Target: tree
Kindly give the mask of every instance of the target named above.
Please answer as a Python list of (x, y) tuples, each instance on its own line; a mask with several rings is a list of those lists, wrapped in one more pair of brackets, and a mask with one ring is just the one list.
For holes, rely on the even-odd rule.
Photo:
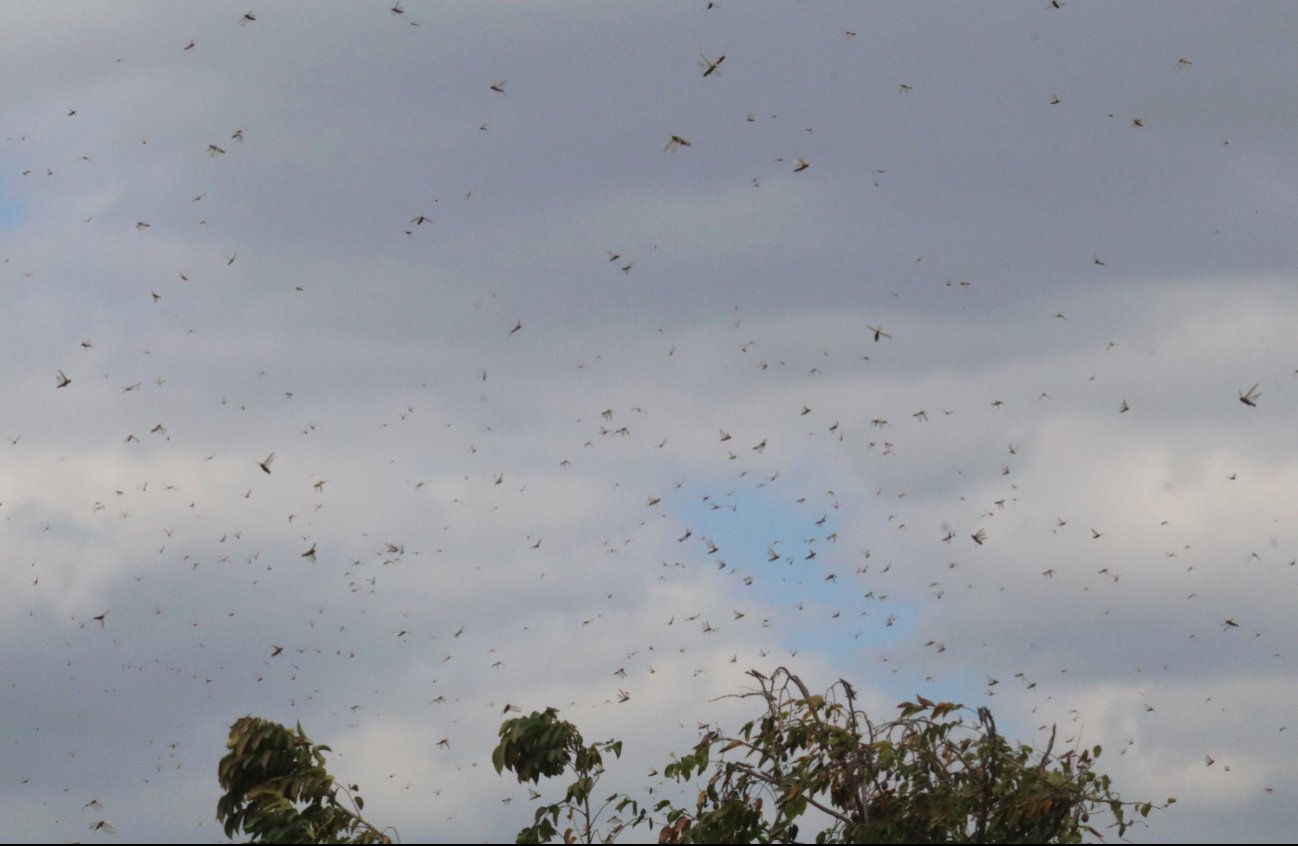
[[(1148, 802), (1126, 802), (1113, 792), (1109, 778), (1093, 770), (1101, 747), (1054, 754), (1055, 731), (1043, 752), (1005, 740), (988, 709), (933, 702), (921, 696), (900, 704), (898, 718), (878, 725), (857, 707), (854, 688), (841, 679), (823, 695), (812, 694), (800, 678), (782, 667), (769, 677), (751, 670), (759, 688), (737, 696), (759, 698), (765, 711), (731, 735), (715, 729), (707, 731), (691, 752), (665, 766), (663, 775), (683, 784), (708, 774), (692, 809), (673, 806), (670, 800), (658, 801), (650, 811), (629, 796), (614, 794), (594, 810), (589, 799), (603, 770), (601, 751), (622, 751), (616, 740), (585, 746), (576, 726), (559, 720), (554, 709), (504, 722), (492, 761), (498, 772), (508, 768), (522, 782), (560, 775), (570, 767), (576, 777), (562, 801), (537, 807), (533, 824), (519, 832), (517, 843), (540, 843), (554, 839), (562, 819), (571, 824), (562, 832), (564, 842), (610, 842), (629, 826), (657, 826), (661, 843), (754, 842), (795, 842), (808, 809), (819, 812), (817, 843), (873, 842), (1077, 843), (1087, 835), (1104, 838), (1097, 824), (1105, 813), (1120, 836), (1157, 806)], [(616, 812), (603, 832), (597, 827), (601, 814), (611, 806)]]
[[(917, 698), (899, 704), (896, 719), (876, 724), (857, 705), (856, 690), (843, 679), (818, 695), (784, 667), (768, 676), (752, 669), (758, 687), (734, 696), (759, 700), (763, 711), (733, 734), (707, 729), (692, 750), (663, 767), (663, 776), (682, 785), (701, 779), (693, 807), (678, 807), (668, 798), (650, 805), (618, 792), (601, 799), (596, 792), (606, 753), (621, 756), (621, 740), (586, 743), (575, 725), (560, 719), (555, 708), (504, 721), (491, 759), (498, 773), (508, 770), (523, 784), (573, 773), (562, 799), (539, 805), (515, 842), (609, 842), (638, 825), (657, 830), (659, 843), (787, 843), (799, 841), (802, 825), (814, 825), (816, 843), (1077, 843), (1116, 827), (1119, 837), (1160, 804), (1125, 801), (1113, 791), (1109, 777), (1094, 770), (1101, 748), (1054, 753), (1054, 729), (1043, 752), (1002, 737), (989, 710)], [(364, 804), (354, 785), (343, 790), (324, 768), (326, 747), (313, 744), (301, 730), (246, 716), (235, 722), (218, 773), (223, 790), (216, 815), (230, 838), (243, 831), (256, 843), (391, 843), (386, 834), (359, 814)], [(347, 793), (352, 809), (340, 802), (340, 790)]]
[[(359, 815), (365, 804), (355, 785), (341, 789), (324, 767), (327, 746), (312, 744), (299, 723), (295, 731), (265, 719), (246, 716), (233, 723), (227, 743), (228, 752), (219, 762), (218, 777), (225, 794), (218, 800), (217, 820), (224, 823), (225, 836), (232, 838), (241, 831), (249, 835), (252, 843), (333, 843), (384, 844), (393, 842), (385, 833)], [(352, 809), (346, 808), (339, 798), (340, 790), (347, 793)]]
[(561, 818), (574, 823), (579, 828), (567, 827), (563, 833), (563, 842), (593, 842), (597, 839), (612, 841), (626, 825), (618, 818), (610, 818), (611, 830), (604, 838), (598, 838), (597, 825), (605, 810), (614, 803), (619, 811), (633, 805), (638, 822), (648, 819), (629, 798), (613, 795), (596, 807), (592, 805), (591, 794), (604, 771), (602, 752), (610, 752), (620, 758), (622, 746), (620, 741), (611, 740), (586, 746), (575, 725), (558, 719), (556, 708), (505, 721), (500, 728), (500, 741), (492, 755), (492, 761), (498, 773), (506, 768), (514, 773), (520, 783), (558, 776), (571, 766), (576, 777), (560, 802), (539, 806), (536, 810), (533, 824), (520, 831), (516, 843), (534, 844), (550, 842), (557, 834)]

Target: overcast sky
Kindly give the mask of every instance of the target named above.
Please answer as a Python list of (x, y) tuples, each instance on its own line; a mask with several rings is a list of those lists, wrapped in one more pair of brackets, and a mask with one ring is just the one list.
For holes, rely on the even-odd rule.
[(1288, 841), (1298, 825), (1298, 442), (1298, 188), (1294, 3), (751, 3), (421, 3), (304, 4), (6, 3), (0, 35), (0, 520), (3, 695), (0, 700), (0, 839), (218, 841), (216, 767), (230, 723), (246, 713), (294, 724), (335, 750), (329, 769), (363, 788), (367, 814), (410, 841), (507, 839), (531, 819), (526, 792), (489, 765), (504, 706), (557, 707), (591, 738), (627, 741), (607, 784), (636, 791), (708, 721), (736, 727), (753, 703), (715, 697), (745, 689), (745, 671), (787, 665), (816, 689), (848, 678), (878, 717), (916, 693), (992, 708), (1005, 732), (1042, 745), (1053, 722), (1071, 745), (1104, 745), (1101, 767), (1129, 799), (1179, 799), (1132, 839)]

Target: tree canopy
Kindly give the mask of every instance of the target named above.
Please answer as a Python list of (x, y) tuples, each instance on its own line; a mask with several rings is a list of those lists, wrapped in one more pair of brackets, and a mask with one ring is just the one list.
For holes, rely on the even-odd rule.
[(1009, 741), (998, 731), (991, 711), (918, 697), (900, 704), (897, 718), (876, 724), (858, 707), (855, 689), (842, 679), (823, 694), (813, 694), (800, 678), (782, 667), (769, 676), (753, 671), (758, 688), (736, 695), (759, 699), (763, 712), (733, 733), (709, 728), (690, 753), (676, 758), (662, 770), (666, 777), (680, 783), (703, 779), (694, 807), (678, 807), (666, 798), (649, 807), (629, 796), (614, 794), (595, 806), (591, 798), (603, 769), (602, 752), (621, 753), (617, 740), (585, 745), (578, 730), (551, 709), (504, 722), (493, 758), (497, 771), (511, 770), (520, 782), (555, 776), (570, 768), (575, 777), (561, 800), (537, 807), (533, 823), (518, 833), (519, 843), (611, 841), (631, 826), (657, 827), (659, 843), (776, 843), (802, 841), (804, 821), (816, 826), (816, 843), (884, 842), (889, 843), (1076, 843), (1114, 828), (1120, 836), (1157, 806), (1150, 802), (1125, 802), (1094, 767), (1101, 747), (1056, 752), (1053, 730), (1044, 751)]
[[(226, 836), (232, 838), (241, 832), (249, 835), (252, 843), (391, 843), (389, 836), (359, 815), (364, 803), (355, 785), (342, 789), (325, 769), (325, 752), (331, 748), (311, 742), (298, 724), (295, 731), (261, 718), (246, 716), (233, 723), (227, 743), (228, 751), (218, 765), (218, 780), (225, 793), (218, 801), (216, 820), (223, 823)], [(340, 791), (349, 797), (351, 810), (339, 798)]]
[[(600, 798), (595, 789), (605, 770), (605, 755), (622, 756), (622, 742), (614, 739), (587, 744), (577, 727), (552, 708), (504, 721), (491, 760), (498, 773), (511, 772), (521, 784), (572, 774), (562, 798), (536, 806), (531, 823), (518, 831), (516, 843), (611, 842), (637, 826), (656, 831), (659, 843), (787, 843), (805, 840), (804, 827), (813, 829), (816, 843), (1076, 843), (1115, 830), (1120, 837), (1162, 803), (1124, 801), (1095, 767), (1101, 748), (1056, 750), (1053, 728), (1044, 749), (1006, 740), (989, 710), (919, 697), (899, 704), (896, 718), (876, 723), (860, 708), (854, 686), (841, 678), (822, 694), (813, 693), (799, 677), (781, 667), (768, 676), (751, 669), (757, 687), (734, 695), (758, 700), (761, 713), (732, 732), (708, 727), (691, 751), (663, 766), (662, 776), (683, 786), (700, 781), (693, 806), (679, 806), (670, 798), (649, 802), (619, 792)], [(359, 815), (365, 805), (356, 786), (340, 787), (324, 767), (327, 746), (316, 745), (303, 733), (263, 719), (245, 716), (234, 723), (217, 775), (224, 790), (216, 812), (229, 838), (245, 832), (254, 843), (391, 843), (388, 834)]]

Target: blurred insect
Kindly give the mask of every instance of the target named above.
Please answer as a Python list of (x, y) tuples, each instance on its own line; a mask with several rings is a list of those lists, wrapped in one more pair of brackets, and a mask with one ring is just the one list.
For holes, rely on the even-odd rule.
[(867, 325), (867, 329), (872, 332), (874, 341), (877, 342), (882, 338), (892, 338), (892, 336), (876, 326)]
[(503, 80), (499, 81), (495, 81), (489, 86), (490, 90), (498, 93), (505, 94), (504, 86), (507, 83)]
[(698, 64), (705, 69), (703, 75), (705, 78), (717, 72), (720, 64), (723, 63), (726, 57), (725, 54), (721, 54), (715, 61), (710, 60), (702, 54), (700, 54), (702, 61)]
[(239, 22), (240, 25), (244, 25), (249, 22), (255, 22), (257, 19), (254, 13), (250, 11), (242, 16)]
[(267, 474), (271, 474), (270, 466), (275, 457), (275, 453), (273, 451), (265, 460), (259, 463), (259, 467)]
[(804, 160), (798, 157), (794, 170), (795, 173), (800, 172), (809, 168), (810, 164)]
[(71, 380), (64, 373), (61, 369), (58, 372), (58, 381), (57, 388), (61, 388), (65, 387), (71, 383)]
[(663, 148), (664, 152), (681, 147), (687, 147), (691, 146), (690, 142), (682, 137), (677, 135), (671, 135), (669, 140)]
[(1247, 392), (1240, 392), (1239, 397), (1240, 402), (1251, 407), (1256, 407), (1256, 401), (1260, 396), (1260, 392), (1256, 391), (1259, 385), (1255, 383)]

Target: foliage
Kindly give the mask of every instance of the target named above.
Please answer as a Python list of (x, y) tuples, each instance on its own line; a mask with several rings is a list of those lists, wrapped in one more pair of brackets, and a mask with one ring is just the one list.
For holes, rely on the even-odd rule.
[(221, 759), (218, 769), (219, 784), (226, 792), (218, 801), (217, 820), (224, 823), (225, 836), (232, 838), (241, 831), (251, 836), (252, 843), (391, 843), (389, 837), (359, 815), (364, 803), (355, 784), (346, 789), (354, 810), (349, 810), (339, 801), (339, 788), (325, 768), (325, 753), (330, 747), (312, 743), (298, 724), (295, 732), (268, 720), (247, 716), (236, 721), (231, 727), (227, 747), (230, 751)]
[(562, 802), (537, 808), (535, 824), (520, 832), (517, 843), (547, 842), (558, 833), (554, 826), (561, 815), (579, 825), (563, 832), (564, 842), (612, 841), (627, 825), (658, 825), (661, 843), (752, 842), (796, 842), (807, 810), (817, 811), (817, 843), (874, 842), (905, 843), (1077, 843), (1087, 836), (1103, 839), (1097, 816), (1107, 814), (1120, 836), (1158, 805), (1123, 801), (1112, 789), (1109, 778), (1093, 770), (1101, 748), (1053, 754), (1054, 732), (1044, 752), (1007, 741), (998, 731), (990, 711), (917, 698), (900, 704), (898, 718), (878, 725), (857, 707), (855, 689), (842, 679), (822, 695), (813, 695), (799, 678), (782, 667), (769, 677), (750, 670), (759, 688), (739, 695), (761, 699), (765, 712), (732, 735), (708, 730), (690, 753), (668, 764), (663, 775), (683, 784), (708, 774), (692, 810), (662, 800), (653, 807), (657, 820), (628, 796), (609, 797), (619, 812), (631, 809), (629, 824), (615, 818), (602, 839), (588, 810), (589, 795), (602, 771), (598, 748), (615, 748), (612, 742), (585, 748), (575, 726), (558, 720), (555, 709), (504, 722), (493, 761), (498, 771), (509, 768), (521, 782), (559, 775), (570, 765), (577, 776)]
[[(682, 785), (701, 780), (693, 807), (677, 807), (668, 798), (648, 807), (621, 793), (593, 799), (607, 753), (620, 758), (623, 743), (612, 739), (587, 745), (576, 727), (552, 708), (503, 722), (491, 760), (498, 773), (508, 770), (523, 784), (573, 773), (561, 800), (538, 805), (531, 823), (517, 834), (517, 843), (610, 842), (636, 825), (657, 829), (659, 843), (797, 843), (802, 825), (813, 827), (816, 843), (1076, 843), (1115, 828), (1119, 837), (1160, 804), (1124, 801), (1112, 789), (1109, 777), (1094, 770), (1100, 747), (1054, 754), (1054, 730), (1044, 751), (1005, 740), (988, 709), (917, 698), (899, 704), (896, 719), (876, 724), (857, 706), (855, 689), (842, 679), (822, 694), (812, 694), (799, 677), (780, 667), (770, 677), (750, 670), (758, 688), (736, 695), (760, 700), (763, 711), (734, 734), (708, 729), (692, 750), (664, 767), (662, 775)], [(295, 731), (264, 719), (244, 717), (234, 723), (217, 775), (226, 794), (218, 801), (217, 817), (229, 837), (245, 832), (254, 843), (391, 843), (389, 837), (359, 815), (364, 804), (355, 786), (340, 788), (324, 767), (327, 748), (310, 742), (299, 724)], [(339, 799), (340, 790), (351, 800), (350, 810)]]
[[(597, 808), (592, 807), (591, 794), (604, 771), (602, 752), (610, 752), (620, 758), (622, 743), (612, 740), (586, 746), (580, 733), (572, 723), (558, 720), (556, 709), (550, 709), (506, 721), (500, 728), (500, 741), (491, 756), (497, 773), (507, 769), (514, 773), (520, 783), (561, 775), (570, 766), (576, 777), (567, 789), (562, 801), (538, 807), (532, 824), (519, 832), (515, 842), (529, 844), (550, 842), (559, 833), (557, 827), (562, 819), (576, 824), (579, 828), (567, 827), (563, 832), (563, 842), (574, 843), (579, 836), (588, 843), (599, 837), (596, 826), (603, 813), (618, 796), (609, 797)], [(624, 823), (615, 817), (609, 820), (611, 828), (605, 839), (611, 840), (623, 829)], [(628, 804), (628, 799), (618, 805), (619, 811)]]

